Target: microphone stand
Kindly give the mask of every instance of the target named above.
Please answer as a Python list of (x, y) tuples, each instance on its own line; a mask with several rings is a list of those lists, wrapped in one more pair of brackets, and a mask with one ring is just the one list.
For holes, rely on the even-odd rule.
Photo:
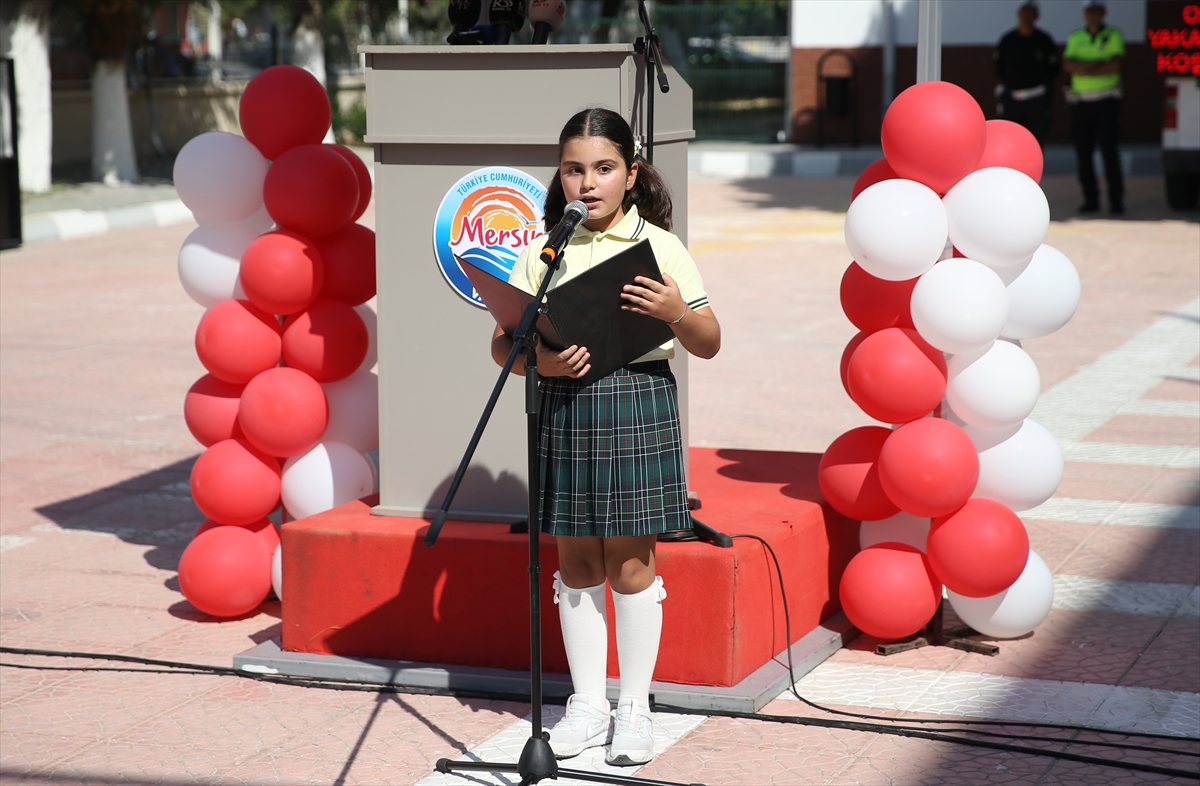
[(658, 38), (651, 23), (645, 0), (638, 0), (638, 13), (645, 30), (645, 36), (636, 38), (634, 51), (643, 54), (646, 70), (647, 87), (646, 92), (646, 160), (653, 165), (654, 127), (654, 81), (656, 76), (661, 92), (668, 93), (670, 89), (666, 75), (661, 64), (661, 56), (658, 45)]
[(583, 781), (641, 786), (680, 786), (670, 782), (560, 768), (549, 743), (549, 735), (542, 727), (543, 696), (542, 691), (540, 520), (539, 512), (541, 495), (539, 449), (540, 413), (540, 395), (537, 371), (537, 346), (539, 338), (535, 326), (538, 316), (545, 308), (543, 301), (553, 275), (561, 260), (561, 255), (548, 263), (548, 270), (534, 299), (525, 307), (513, 337), (513, 345), (456, 472), (442, 505), (436, 512), (424, 542), (427, 547), (433, 547), (447, 518), (449, 508), (471, 460), (517, 357), (524, 351), (526, 360), (525, 384), (527, 425), (529, 573), (531, 655), (530, 678), (532, 729), (517, 763), (462, 761), (440, 758), (434, 767), (439, 773), (468, 772), (512, 772), (521, 775), (520, 786), (537, 783), (546, 778), (568, 777)]

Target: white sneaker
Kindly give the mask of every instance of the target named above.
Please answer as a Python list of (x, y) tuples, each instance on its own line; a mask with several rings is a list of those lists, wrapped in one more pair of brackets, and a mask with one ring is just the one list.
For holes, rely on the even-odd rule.
[(590, 698), (582, 694), (573, 694), (568, 700), (565, 716), (549, 731), (551, 748), (557, 760), (578, 756), (584, 749), (605, 745), (610, 737), (610, 714), (597, 708)]
[(618, 703), (612, 741), (606, 757), (606, 763), (615, 766), (630, 766), (648, 763), (653, 757), (654, 740), (651, 713), (644, 702), (633, 698), (621, 698)]

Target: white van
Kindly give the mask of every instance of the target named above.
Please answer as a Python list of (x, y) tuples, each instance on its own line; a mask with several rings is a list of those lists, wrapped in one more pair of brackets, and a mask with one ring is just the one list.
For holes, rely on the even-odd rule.
[(1193, 77), (1171, 76), (1166, 78), (1166, 95), (1164, 109), (1162, 140), (1162, 158), (1167, 202), (1173, 210), (1194, 209), (1200, 200), (1200, 78)]

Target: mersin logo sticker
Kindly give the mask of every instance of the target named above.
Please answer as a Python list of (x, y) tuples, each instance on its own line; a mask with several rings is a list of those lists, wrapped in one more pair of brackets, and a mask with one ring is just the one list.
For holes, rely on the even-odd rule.
[(443, 199), (436, 215), (434, 231), (434, 251), (442, 274), (458, 294), (480, 308), (485, 306), (455, 259), (455, 254), (504, 280), (509, 278), (515, 261), (531, 240), (543, 233), (542, 223), (545, 189), (535, 178), (519, 170), (503, 167), (489, 167), (471, 172), (452, 186)]

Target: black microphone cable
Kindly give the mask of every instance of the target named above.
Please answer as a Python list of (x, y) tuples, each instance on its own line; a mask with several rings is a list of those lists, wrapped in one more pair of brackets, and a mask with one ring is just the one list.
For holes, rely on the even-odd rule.
[[(1131, 738), (1180, 742), (1200, 742), (1200, 738), (1118, 730), (1074, 724), (962, 719), (901, 719), (840, 710), (818, 704), (802, 696), (797, 689), (791, 650), (790, 611), (778, 558), (768, 541), (754, 534), (734, 534), (732, 539), (752, 539), (762, 544), (771, 557), (779, 583), (788, 645), (785, 649), (791, 693), (804, 704), (822, 712), (862, 720), (858, 721), (708, 709), (703, 710), (655, 702), (652, 709), (680, 714), (730, 718), (866, 732), (923, 739), (1189, 779), (1200, 781), (1200, 771), (1186, 770), (994, 741), (968, 738), (961, 734), (1066, 745), (1084, 745), (1111, 749), (1154, 753), (1161, 756), (1200, 757), (1200, 753), (1146, 745), (986, 731), (975, 728), (945, 728), (933, 732), (914, 724), (931, 724), (1065, 730)], [(273, 684), (330, 690), (419, 695), (443, 695), (509, 701), (526, 701), (526, 694), (471, 689), (467, 690), (374, 684), (338, 678), (294, 677), (224, 667), (145, 658), (126, 655), (19, 648), (0, 646), (0, 653), (61, 658), (78, 658), (163, 667), (156, 669), (76, 666), (61, 667), (0, 662), (0, 667), (55, 671), (110, 671), (227, 676), (235, 676)], [(547, 697), (546, 703), (563, 703), (562, 697)]]

